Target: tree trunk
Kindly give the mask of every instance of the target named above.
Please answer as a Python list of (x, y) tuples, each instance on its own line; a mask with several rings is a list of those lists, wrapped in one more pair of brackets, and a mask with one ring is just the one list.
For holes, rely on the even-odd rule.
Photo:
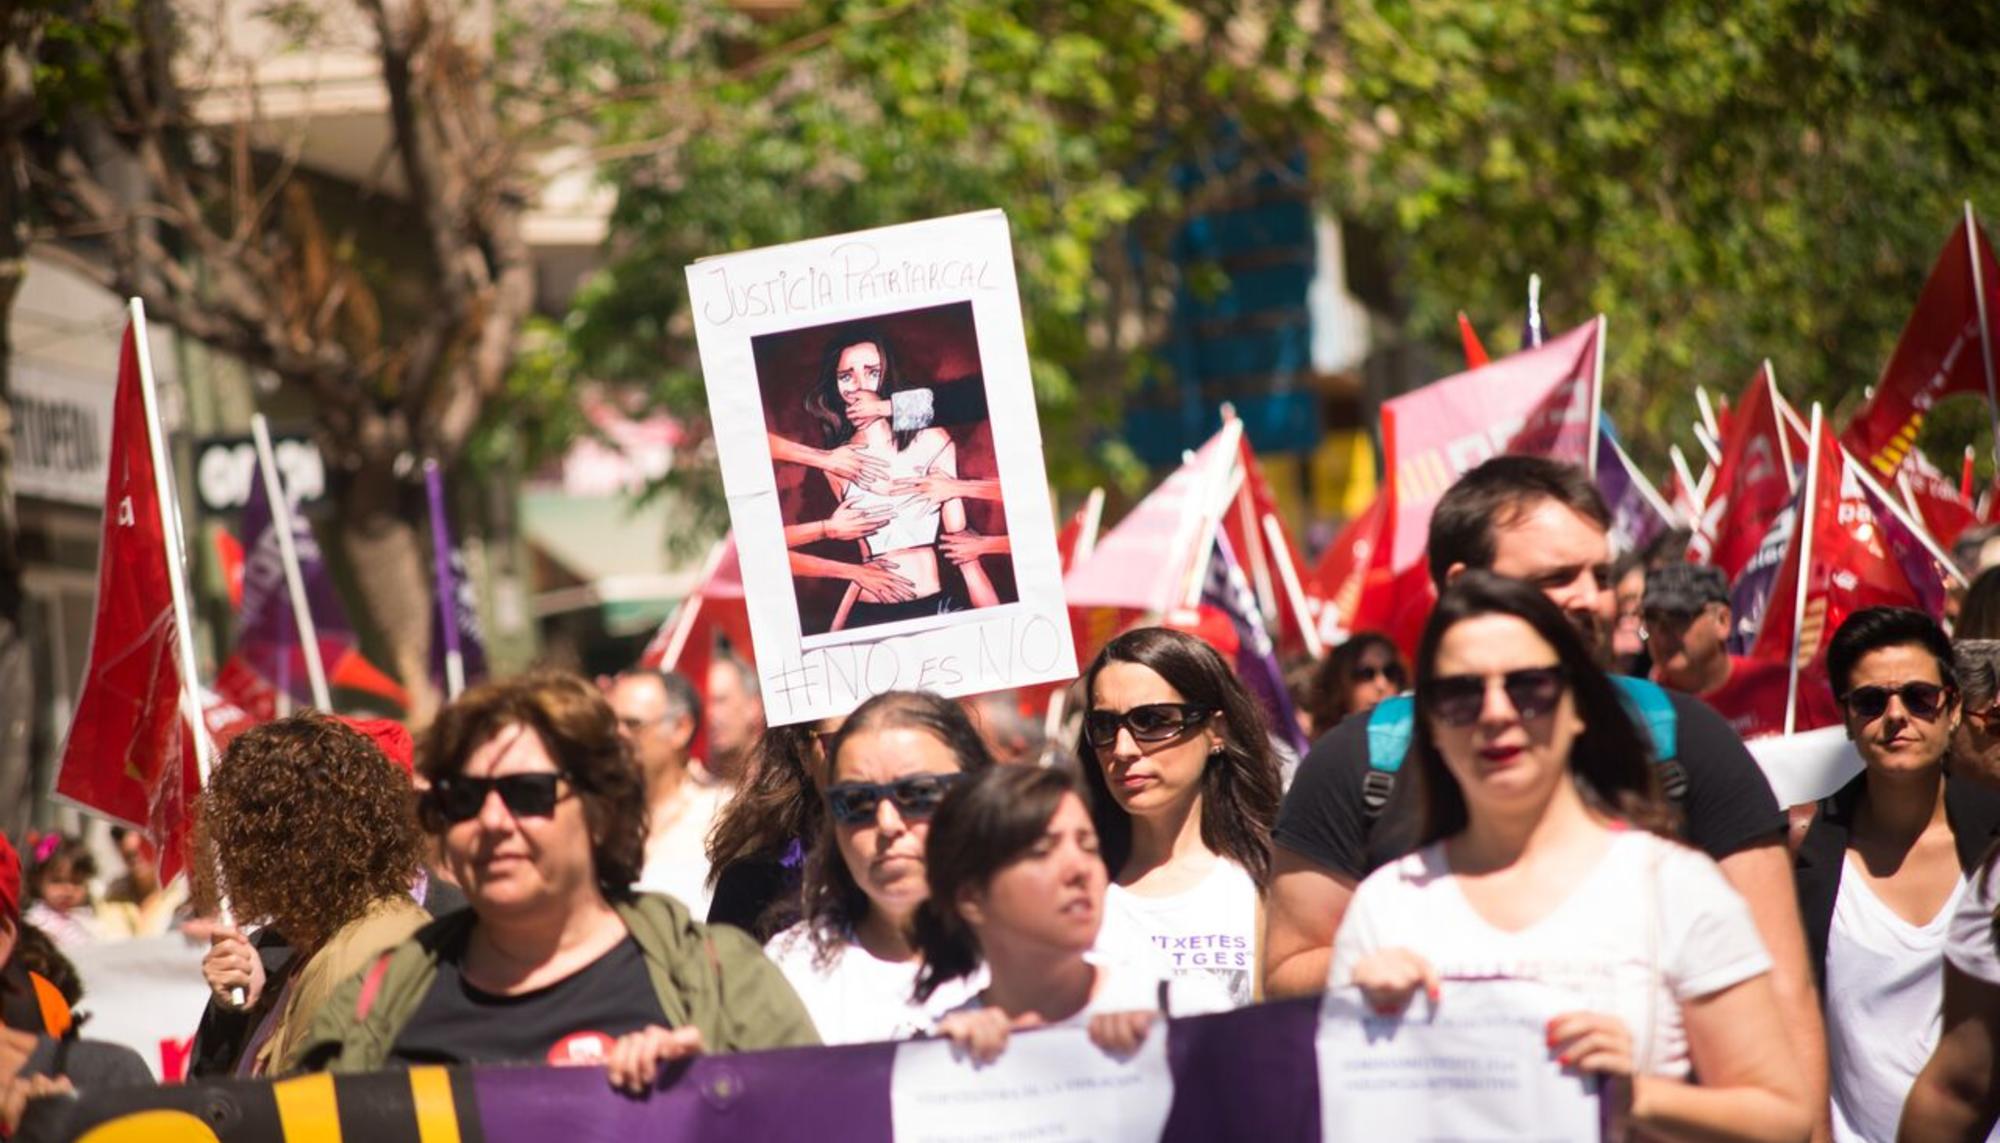
[(430, 678), (432, 591), (422, 532), (406, 509), (401, 482), (395, 477), (392, 462), (385, 459), (362, 466), (334, 484), (341, 544), (351, 564), (365, 614), (375, 623), (390, 651), (390, 667), (409, 693), (410, 703), (406, 720), (414, 730), (429, 724), (442, 698)]

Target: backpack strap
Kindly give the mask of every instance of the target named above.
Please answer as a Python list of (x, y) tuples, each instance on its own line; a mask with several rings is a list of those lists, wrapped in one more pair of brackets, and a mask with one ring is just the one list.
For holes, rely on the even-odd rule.
[(1377, 704), (1368, 714), (1366, 726), (1367, 768), (1362, 781), (1362, 801), (1367, 818), (1372, 822), (1381, 814), (1394, 788), (1396, 777), (1406, 757), (1413, 736), (1414, 720), (1414, 701), (1412, 696), (1404, 694), (1390, 697)]
[(1630, 713), (1647, 733), (1653, 747), (1656, 760), (1663, 763), (1677, 759), (1677, 717), (1670, 694), (1656, 683), (1635, 677), (1618, 675), (1611, 678), (1618, 687)]

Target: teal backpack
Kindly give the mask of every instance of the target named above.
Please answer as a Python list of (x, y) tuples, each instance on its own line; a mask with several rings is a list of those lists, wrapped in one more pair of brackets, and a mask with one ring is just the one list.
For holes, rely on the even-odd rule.
[[(1363, 780), (1363, 802), (1371, 824), (1381, 813), (1394, 789), (1395, 779), (1407, 755), (1413, 734), (1414, 697), (1405, 693), (1382, 701), (1369, 713), (1367, 725), (1368, 767)], [(1663, 788), (1670, 799), (1678, 804), (1686, 793), (1687, 778), (1677, 756), (1677, 717), (1668, 691), (1651, 681), (1627, 676), (1613, 676), (1630, 712), (1651, 741)]]

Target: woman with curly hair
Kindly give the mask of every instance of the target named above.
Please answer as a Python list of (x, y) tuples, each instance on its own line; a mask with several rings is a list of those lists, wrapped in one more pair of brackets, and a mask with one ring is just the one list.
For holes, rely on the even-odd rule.
[(837, 717), (810, 723), (768, 728), (757, 738), (745, 785), (724, 807), (706, 842), (711, 900), (707, 915), (709, 924), (730, 924), (766, 941), (798, 920), (798, 892), (806, 856), (825, 825), (826, 811), (821, 789), (825, 781), (825, 745), (845, 721)]
[(955, 782), (994, 765), (975, 729), (958, 703), (924, 692), (888, 692), (862, 703), (829, 742), (824, 799), (828, 821), (807, 857), (802, 886), (803, 920), (773, 939), (766, 948), (806, 1003), (823, 1038), (831, 1044), (900, 1039), (929, 1030), (940, 1011), (970, 992), (955, 993), (934, 1006), (910, 1001), (919, 964), (909, 930), (911, 918), (926, 896), (925, 850), (929, 816)]
[(419, 765), (429, 782), (420, 813), (471, 906), (434, 922), (343, 985), (322, 1012), (295, 1060), (303, 1067), (355, 1072), (418, 1064), (533, 1063), (604, 1066), (613, 1085), (638, 1093), (651, 1088), (661, 1063), (708, 1051), (730, 1052), (817, 1043), (811, 1022), (784, 979), (741, 931), (697, 923), (674, 897), (634, 892), (647, 830), (643, 780), (605, 695), (580, 677), (545, 671), (472, 689), (442, 711), (422, 740)]
[(1176, 978), (1212, 977), (1238, 1006), (1254, 1001), (1262, 899), (1270, 877), (1272, 831), (1280, 796), (1279, 771), (1258, 706), (1217, 651), (1195, 637), (1162, 626), (1130, 630), (1107, 644), (1081, 680), (1088, 704), (1077, 752), (1092, 799), (1092, 816), (1113, 883), (1107, 898), (1107, 927), (1123, 926), (1148, 934), (1156, 948), (1172, 959)]
[(242, 987), (258, 1017), (233, 1070), (248, 1075), (279, 1074), (334, 989), (382, 951), (406, 939), (430, 918), (411, 895), (422, 857), (411, 784), (368, 736), (326, 715), (308, 711), (250, 729), (229, 743), (198, 803), (198, 844), (210, 855), (219, 884), (240, 923), (273, 927), (296, 950), (282, 979), (261, 980), (259, 954), (235, 927), (218, 927), (203, 963), (204, 976), (219, 999)]

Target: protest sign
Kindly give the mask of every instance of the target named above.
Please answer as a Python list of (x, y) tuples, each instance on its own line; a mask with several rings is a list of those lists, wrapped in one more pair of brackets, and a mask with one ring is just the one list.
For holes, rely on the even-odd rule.
[(1117, 1059), (1090, 1043), (1086, 1030), (1063, 1028), (1015, 1035), (1000, 1060), (980, 1066), (963, 1057), (948, 1040), (910, 1042), (897, 1046), (891, 1087), (892, 1129), (898, 1143), (1010, 1143), (1023, 1140), (1157, 1140), (1162, 1133), (1172, 1101), (1173, 1079), (1168, 1063), (1165, 1034), (1157, 1027), (1131, 1059)]
[(1576, 997), (1533, 980), (1452, 980), (1446, 1000), (1433, 1007), (1420, 998), (1402, 1016), (1375, 1016), (1354, 987), (1327, 993), (1317, 1043), (1324, 1140), (1481, 1140), (1587, 1140), (1601, 1137), (1604, 1109), (1594, 1080), (1559, 1067), (1545, 1035), (1549, 1019), (1576, 1006)]
[(690, 294), (723, 481), (740, 556), (767, 718), (775, 726), (844, 713), (871, 695), (900, 687), (958, 696), (1074, 677), (1075, 665), (1005, 215), (988, 211), (711, 258), (687, 268)]
[(85, 995), (78, 1009), (91, 1014), (84, 1033), (90, 1038), (130, 1047), (142, 1057), (157, 1078), (169, 1082), (184, 1080), (191, 1042), (210, 994), (201, 972), (201, 962), (209, 947), (205, 941), (196, 943), (174, 932), (162, 936), (82, 943), (65, 950), (83, 982)]

